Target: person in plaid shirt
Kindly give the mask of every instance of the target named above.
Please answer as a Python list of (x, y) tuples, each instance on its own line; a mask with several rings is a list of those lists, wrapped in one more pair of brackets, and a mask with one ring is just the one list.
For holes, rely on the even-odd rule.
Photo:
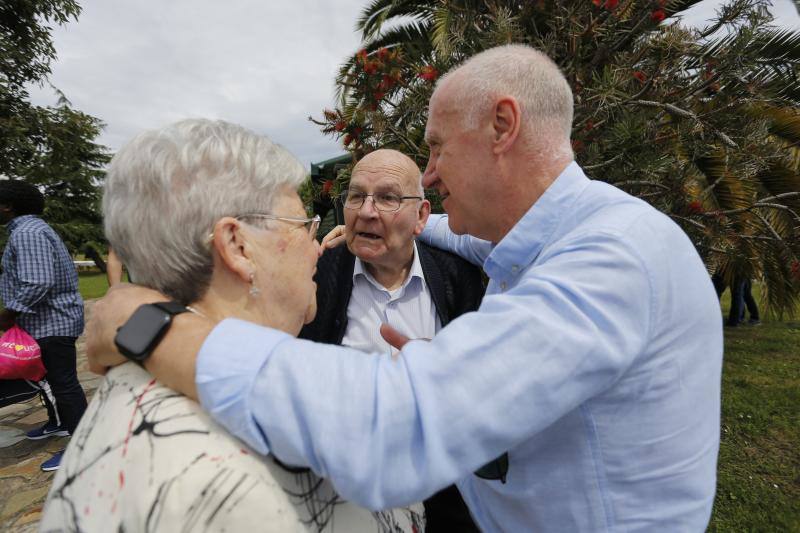
[[(48, 423), (26, 434), (29, 439), (35, 440), (72, 434), (87, 406), (85, 394), (78, 381), (76, 367), (76, 338), (82, 333), (84, 325), (83, 303), (79, 293), (77, 271), (63, 242), (51, 227), (40, 218), (44, 208), (44, 197), (36, 187), (18, 180), (2, 180), (0, 184), (0, 222), (6, 225), (9, 236), (2, 258), (2, 274), (0, 278), (0, 295), (5, 307), (0, 313), (0, 329), (7, 329), (16, 323), (33, 337), (40, 346), (47, 379), (55, 397), (55, 406), (43, 395), (48, 413)], [(62, 451), (41, 465), (43, 471), (49, 471), (58, 469)]]

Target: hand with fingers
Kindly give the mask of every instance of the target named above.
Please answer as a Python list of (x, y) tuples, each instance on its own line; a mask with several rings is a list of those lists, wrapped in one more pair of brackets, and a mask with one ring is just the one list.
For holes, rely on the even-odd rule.
[(328, 234), (326, 234), (322, 240), (321, 245), (323, 252), (328, 249), (333, 249), (345, 243), (345, 225), (338, 225), (331, 230)]

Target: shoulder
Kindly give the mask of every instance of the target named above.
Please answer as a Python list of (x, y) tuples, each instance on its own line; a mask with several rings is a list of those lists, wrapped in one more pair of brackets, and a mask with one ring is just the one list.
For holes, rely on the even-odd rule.
[(436, 267), (444, 276), (474, 275), (480, 276), (480, 269), (459, 256), (450, 252), (432, 246), (424, 243), (418, 240), (416, 242), (420, 257), (420, 261), (427, 276), (430, 269)]

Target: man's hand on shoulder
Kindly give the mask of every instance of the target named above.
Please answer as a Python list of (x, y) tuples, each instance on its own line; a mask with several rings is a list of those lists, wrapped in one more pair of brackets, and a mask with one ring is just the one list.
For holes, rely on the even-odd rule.
[(333, 249), (345, 243), (345, 225), (340, 225), (335, 227), (322, 239), (321, 246), (323, 252), (328, 249)]
[(124, 283), (116, 285), (110, 289), (104, 297), (95, 303), (92, 309), (91, 316), (86, 328), (86, 348), (90, 371), (102, 375), (110, 368), (126, 362), (126, 358), (120, 354), (114, 342), (116, 332), (134, 312), (142, 304), (169, 300), (169, 298), (154, 290), (131, 284)]

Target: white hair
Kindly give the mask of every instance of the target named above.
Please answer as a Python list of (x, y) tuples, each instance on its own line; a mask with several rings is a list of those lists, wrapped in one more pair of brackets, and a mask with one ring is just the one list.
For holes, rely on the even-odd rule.
[(487, 113), (494, 98), (500, 95), (509, 95), (514, 97), (521, 107), (523, 128), (534, 134), (556, 135), (569, 146), (573, 116), (573, 96), (569, 84), (557, 65), (545, 54), (526, 45), (513, 44), (491, 48), (472, 57), (440, 79), (437, 84), (437, 88), (457, 77), (453, 101), (454, 107), (465, 110), (462, 124), (468, 128), (476, 128), (482, 114)]
[(213, 267), (213, 258), (207, 239), (217, 221), (224, 216), (269, 212), (277, 190), (285, 186), (297, 188), (305, 177), (304, 168), (294, 156), (282, 147), (242, 127), (222, 121), (193, 119), (179, 122), (161, 129), (143, 132), (125, 145), (113, 158), (107, 172), (102, 203), (106, 237), (136, 283), (156, 289), (185, 304), (198, 300), (206, 291), (210, 283)]

